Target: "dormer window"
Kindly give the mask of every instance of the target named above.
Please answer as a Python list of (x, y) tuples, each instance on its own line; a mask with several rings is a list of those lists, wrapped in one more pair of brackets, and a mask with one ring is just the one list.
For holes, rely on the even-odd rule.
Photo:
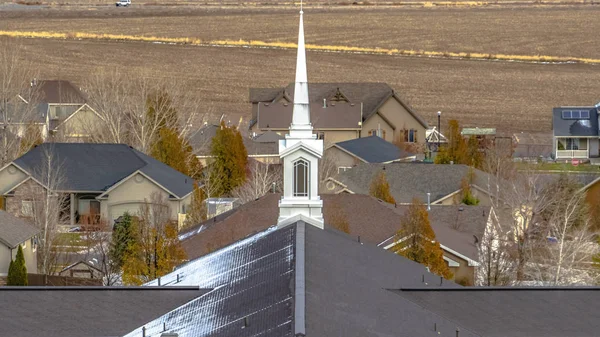
[(309, 165), (308, 161), (303, 159), (299, 159), (293, 163), (293, 197), (307, 197), (308, 195), (309, 186), (308, 185)]

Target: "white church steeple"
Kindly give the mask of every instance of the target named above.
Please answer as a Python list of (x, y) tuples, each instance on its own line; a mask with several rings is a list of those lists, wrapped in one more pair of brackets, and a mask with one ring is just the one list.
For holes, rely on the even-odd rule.
[(323, 229), (322, 202), (318, 194), (319, 179), (318, 174), (318, 165), (323, 153), (323, 141), (315, 138), (310, 120), (310, 105), (309, 100), (305, 45), (304, 39), (303, 12), (301, 7), (300, 16), (296, 70), (292, 121), (289, 134), (284, 139), (279, 141), (279, 154), (283, 161), (284, 171), (284, 191), (283, 196), (279, 203), (280, 213), (278, 224), (279, 228), (299, 220), (302, 220)]

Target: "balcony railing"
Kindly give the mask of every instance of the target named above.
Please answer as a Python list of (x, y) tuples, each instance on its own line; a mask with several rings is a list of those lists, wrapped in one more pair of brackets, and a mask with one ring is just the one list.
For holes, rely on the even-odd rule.
[(589, 158), (588, 151), (589, 150), (557, 150), (556, 153), (556, 158), (559, 159), (569, 159), (573, 158), (578, 159), (585, 159)]

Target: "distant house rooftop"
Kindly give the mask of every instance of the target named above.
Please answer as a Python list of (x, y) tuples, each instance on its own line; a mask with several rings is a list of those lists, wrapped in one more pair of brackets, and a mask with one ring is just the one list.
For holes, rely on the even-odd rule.
[(57, 167), (64, 178), (60, 186), (61, 190), (67, 191), (102, 192), (138, 171), (147, 176), (172, 193), (174, 197), (181, 198), (189, 194), (193, 188), (193, 179), (162, 163), (124, 144), (61, 143), (43, 143), (13, 161), (16, 166), (39, 181), (43, 181), (41, 176), (44, 170), (43, 164), (45, 156), (53, 156)]
[(573, 136), (582, 137), (598, 137), (599, 133), (598, 126), (598, 111), (596, 107), (559, 107), (553, 109), (553, 120), (552, 118), (553, 133), (555, 137), (569, 137)]
[(374, 135), (367, 137), (359, 138), (337, 143), (331, 146), (341, 149), (343, 151), (348, 153), (366, 163), (387, 163), (415, 156), (415, 154), (403, 150), (391, 143), (384, 140), (380, 137)]
[(28, 240), (38, 234), (40, 230), (25, 220), (14, 216), (0, 209), (0, 243), (2, 243), (10, 249), (14, 249), (20, 244)]

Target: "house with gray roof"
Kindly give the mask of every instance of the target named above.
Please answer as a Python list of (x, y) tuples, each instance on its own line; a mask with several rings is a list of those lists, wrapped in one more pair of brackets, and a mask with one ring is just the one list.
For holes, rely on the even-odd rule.
[(40, 232), (40, 230), (25, 220), (16, 217), (0, 209), (0, 278), (7, 276), (9, 266), (11, 261), (15, 259), (19, 244), (22, 247), (27, 269), (29, 273), (37, 273), (37, 257), (36, 253), (37, 245), (37, 241), (36, 237)]
[(592, 158), (596, 158), (600, 156), (599, 124), (598, 120), (599, 116), (598, 111), (598, 107), (558, 107), (553, 109), (552, 127), (553, 129), (553, 155), (555, 159), (579, 159), (586, 160)]
[[(318, 138), (323, 139), (327, 145), (353, 139), (377, 135), (389, 142), (399, 139), (412, 143), (425, 144), (426, 131), (428, 127), (427, 123), (398, 93), (385, 83), (361, 82), (363, 83), (310, 83), (309, 89), (311, 121)], [(249, 100), (252, 104), (252, 115), (250, 125), (250, 130), (256, 132), (274, 131), (283, 135), (287, 133), (291, 122), (295, 85), (291, 83), (283, 88), (250, 88)]]
[(69, 225), (95, 225), (102, 219), (110, 223), (126, 212), (137, 214), (141, 206), (154, 198), (159, 198), (169, 206), (171, 219), (177, 221), (189, 208), (194, 179), (124, 144), (58, 143), (44, 143), (34, 148), (22, 156), (0, 169), (0, 195), (4, 198), (7, 211), (19, 217), (32, 217), (39, 199), (40, 192), (48, 188), (47, 177), (49, 171), (53, 177), (52, 192), (60, 193), (67, 196), (68, 206), (65, 216)]
[[(34, 127), (43, 140), (56, 135), (64, 139), (75, 140), (85, 140), (93, 130), (100, 117), (93, 108), (88, 105), (85, 95), (73, 83), (63, 80), (33, 80), (27, 92), (19, 95), (5, 106), (6, 112), (0, 109), (0, 113), (6, 114), (6, 120), (12, 133), (19, 137), (23, 137), (26, 132), (32, 132), (27, 127)], [(0, 123), (5, 122), (2, 117)]]
[(463, 179), (468, 179), (473, 195), (480, 201), (480, 205), (491, 206), (488, 190), (488, 179), (492, 178), (485, 172), (460, 164), (436, 164), (416, 162), (410, 163), (392, 163), (388, 164), (372, 163), (363, 163), (341, 172), (335, 178), (329, 177), (325, 179), (323, 193), (346, 193), (369, 194), (371, 183), (375, 176), (383, 171), (390, 186), (390, 191), (396, 202), (400, 204), (411, 203), (415, 197), (424, 203), (429, 200), (431, 204), (453, 205), (461, 203)]
[(325, 152), (335, 163), (338, 173), (347, 170), (360, 163), (385, 163), (413, 161), (417, 160), (417, 155), (401, 148), (374, 135), (375, 136), (364, 137), (336, 143), (327, 148)]

